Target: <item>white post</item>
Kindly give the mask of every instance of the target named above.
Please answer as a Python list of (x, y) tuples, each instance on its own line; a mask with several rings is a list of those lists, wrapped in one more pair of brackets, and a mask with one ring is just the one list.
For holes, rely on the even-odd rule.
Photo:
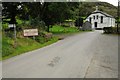
[(33, 36), (34, 41), (35, 40), (35, 36)]
[(13, 24), (14, 32), (14, 47), (16, 47), (16, 28), (15, 24)]

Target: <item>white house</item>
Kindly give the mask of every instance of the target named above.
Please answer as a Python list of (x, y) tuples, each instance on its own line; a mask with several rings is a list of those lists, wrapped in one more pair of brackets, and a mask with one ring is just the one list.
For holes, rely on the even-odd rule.
[(89, 21), (92, 25), (92, 29), (101, 29), (105, 27), (115, 27), (115, 18), (112, 16), (104, 12), (98, 10), (98, 6), (96, 6), (96, 10), (89, 15), (86, 19), (86, 21)]

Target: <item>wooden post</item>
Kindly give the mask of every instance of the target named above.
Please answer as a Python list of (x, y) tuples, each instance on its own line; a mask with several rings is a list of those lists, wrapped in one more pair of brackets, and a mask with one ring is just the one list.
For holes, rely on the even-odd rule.
[[(27, 35), (27, 40), (28, 40), (29, 40), (28, 36)], [(27, 41), (27, 46), (29, 44), (28, 41)]]
[(33, 36), (33, 40), (35, 40), (35, 36)]

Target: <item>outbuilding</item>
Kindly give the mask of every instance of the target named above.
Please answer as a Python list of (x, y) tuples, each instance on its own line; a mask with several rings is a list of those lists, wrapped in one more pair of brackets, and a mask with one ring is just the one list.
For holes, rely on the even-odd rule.
[(98, 10), (98, 6), (96, 6), (96, 10), (89, 15), (86, 19), (86, 21), (89, 21), (92, 25), (92, 29), (103, 29), (105, 27), (115, 27), (115, 18), (112, 16), (104, 12)]

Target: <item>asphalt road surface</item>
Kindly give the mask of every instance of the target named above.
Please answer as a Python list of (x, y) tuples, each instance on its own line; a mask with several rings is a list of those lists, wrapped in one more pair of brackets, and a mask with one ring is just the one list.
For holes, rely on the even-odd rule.
[(102, 34), (101, 31), (95, 31), (93, 32), (88, 32), (82, 33), (72, 36), (70, 36), (53, 44), (40, 49), (17, 56), (4, 61), (3, 61), (2, 65), (3, 75), (2, 73), (3, 78), (117, 78), (118, 76), (118, 36), (116, 35), (110, 35)]

